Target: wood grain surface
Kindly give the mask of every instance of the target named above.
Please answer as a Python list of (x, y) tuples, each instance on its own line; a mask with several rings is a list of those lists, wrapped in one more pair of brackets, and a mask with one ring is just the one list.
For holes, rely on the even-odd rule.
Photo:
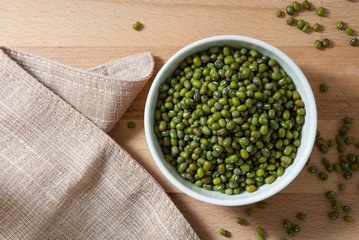
[[(155, 75), (169, 57), (187, 44), (206, 37), (227, 34), (243, 35), (260, 39), (274, 45), (285, 53), (297, 63), (308, 79), (315, 95), (318, 111), (318, 128), (325, 139), (334, 139), (345, 115), (354, 117), (354, 124), (350, 134), (359, 142), (359, 47), (350, 47), (349, 42), (352, 37), (335, 28), (337, 20), (341, 20), (354, 30), (357, 38), (359, 29), (359, 2), (342, 0), (310, 1), (314, 9), (323, 5), (327, 10), (323, 17), (318, 17), (314, 11), (302, 11), (294, 15), (295, 19), (305, 19), (311, 26), (318, 22), (322, 26), (319, 32), (304, 33), (293, 27), (286, 25), (287, 14), (281, 18), (275, 17), (275, 10), (284, 9), (291, 1), (275, 0), (270, 1), (234, 0), (219, 1), (209, 0), (186, 1), (148, 0), (123, 1), (105, 0), (0, 0), (0, 44), (46, 57), (76, 67), (86, 69), (110, 60), (144, 51), (151, 51), (154, 56), (156, 65)], [(207, 204), (194, 199), (182, 193), (169, 183), (153, 161), (146, 143), (143, 124), (145, 102), (153, 77), (110, 134), (123, 147), (159, 182), (195, 230), (201, 239), (226, 239), (218, 233), (220, 228), (224, 228), (231, 232), (230, 239), (257, 239), (256, 227), (261, 226), (265, 231), (265, 239), (279, 239), (283, 237), (290, 239), (359, 239), (359, 173), (356, 172), (350, 180), (345, 180), (341, 174), (333, 173), (329, 174), (329, 180), (324, 182), (305, 168), (291, 184), (279, 193), (267, 200), (269, 207), (263, 210), (257, 208), (256, 204), (238, 207), (224, 207)], [(332, 211), (330, 202), (325, 198), (324, 193), (329, 190), (337, 190), (338, 183), (346, 183), (347, 189), (344, 193), (339, 193), (338, 198), (342, 205), (351, 205), (353, 222), (348, 223), (343, 220), (344, 211), (338, 220), (329, 220), (328, 213)], [(302, 231), (294, 237), (289, 237), (281, 223), (286, 217), (302, 226)], [(321, 160), (324, 156), (315, 146), (312, 153), (310, 165), (317, 165), (320, 169), (325, 170)], [(322, 50), (314, 49), (314, 40), (326, 38), (330, 39), (332, 47)], [(325, 156), (332, 162), (336, 162), (339, 155), (334, 147)], [(245, 217), (249, 223), (246, 227), (236, 224), (236, 217)], [(308, 217), (304, 223), (296, 219), (297, 212), (305, 212)], [(132, 30), (132, 23), (137, 20), (143, 23), (141, 31)], [(325, 81), (329, 87), (327, 94), (320, 92), (319, 85)], [(244, 212), (249, 206), (255, 210), (254, 216), (248, 217)], [(359, 154), (359, 150), (350, 145), (345, 152)], [(127, 129), (127, 124), (130, 120), (136, 123), (136, 129)]]

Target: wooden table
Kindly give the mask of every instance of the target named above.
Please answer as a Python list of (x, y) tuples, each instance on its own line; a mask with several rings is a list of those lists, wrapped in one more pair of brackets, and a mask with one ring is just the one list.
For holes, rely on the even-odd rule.
[[(95, 0), (39, 0), (35, 1), (1, 0), (0, 5), (0, 37), (2, 45), (13, 47), (81, 68), (89, 68), (103, 62), (143, 51), (151, 51), (155, 59), (156, 73), (170, 56), (183, 47), (190, 43), (203, 38), (216, 35), (231, 34), (253, 37), (267, 42), (279, 48), (295, 61), (306, 75), (313, 89), (316, 98), (318, 111), (318, 127), (325, 139), (334, 139), (345, 115), (356, 119), (350, 134), (359, 139), (359, 47), (350, 47), (349, 42), (351, 37), (336, 29), (336, 21), (341, 20), (356, 31), (356, 37), (359, 30), (359, 4), (358, 0), (311, 1), (313, 8), (317, 9), (321, 5), (326, 8), (326, 14), (322, 17), (317, 16), (314, 11), (301, 12), (294, 17), (305, 19), (311, 26), (317, 22), (321, 24), (321, 31), (305, 33), (301, 32), (294, 26), (288, 26), (285, 22), (288, 16), (277, 18), (274, 13), (278, 9), (284, 10), (290, 1), (271, 1), (231, 0), (223, 1), (201, 0), (193, 1), (139, 0), (135, 1)], [(225, 239), (218, 233), (220, 228), (228, 229), (231, 233), (231, 239), (257, 239), (256, 226), (264, 227), (266, 239), (278, 239), (282, 237), (289, 239), (359, 239), (359, 205), (358, 172), (349, 180), (345, 180), (341, 174), (331, 173), (328, 181), (324, 182), (305, 168), (295, 180), (281, 192), (268, 199), (269, 207), (263, 210), (258, 209), (255, 205), (236, 207), (224, 207), (207, 204), (194, 199), (182, 193), (169, 183), (160, 171), (151, 157), (146, 143), (143, 124), (144, 108), (147, 94), (153, 80), (152, 78), (111, 133), (112, 137), (130, 153), (163, 187), (202, 239)], [(327, 215), (331, 210), (331, 203), (325, 198), (324, 193), (329, 190), (337, 191), (337, 184), (346, 182), (347, 190), (338, 196), (340, 203), (352, 206), (353, 223), (344, 222), (342, 210), (339, 220), (330, 220)], [(295, 237), (288, 236), (281, 223), (286, 217), (302, 226), (302, 231)], [(320, 159), (325, 156), (315, 146), (311, 158), (311, 165), (316, 165), (324, 169)], [(318, 50), (314, 48), (314, 40), (326, 38), (330, 39), (332, 45), (328, 49)], [(333, 147), (326, 156), (332, 162), (338, 161), (337, 151)], [(132, 23), (138, 20), (145, 25), (141, 31), (132, 30)], [(248, 227), (236, 224), (236, 217), (245, 217), (249, 223)], [(305, 212), (309, 218), (305, 222), (295, 219), (298, 212)], [(320, 92), (319, 85), (326, 81), (330, 90), (326, 93)], [(253, 217), (248, 217), (244, 212), (249, 206), (256, 211)], [(135, 121), (136, 129), (126, 129), (128, 121)], [(359, 150), (350, 145), (346, 151), (359, 154)]]

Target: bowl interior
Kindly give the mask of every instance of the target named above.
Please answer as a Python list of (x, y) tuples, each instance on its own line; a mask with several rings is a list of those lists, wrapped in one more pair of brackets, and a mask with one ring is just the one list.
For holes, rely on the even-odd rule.
[[(173, 184), (179, 189), (185, 193), (199, 200), (218, 205), (235, 206), (244, 205), (259, 201), (269, 197), (283, 189), (286, 186), (297, 176), (304, 166), (311, 152), (314, 142), (316, 132), (317, 118), (316, 106), (313, 93), (305, 76), (296, 64), (286, 55), (276, 48), (262, 41), (246, 37), (238, 36), (219, 36), (201, 40), (191, 44), (182, 49), (170, 58), (158, 73), (151, 87), (147, 100), (145, 110), (145, 125), (146, 139), (152, 155), (156, 163), (162, 172), (169, 180)], [(296, 158), (290, 166), (286, 169), (285, 173), (282, 177), (278, 177), (276, 181), (270, 185), (266, 184), (258, 188), (256, 192), (250, 193), (245, 192), (238, 195), (228, 195), (218, 192), (206, 190), (198, 187), (182, 178), (178, 173), (175, 168), (168, 163), (164, 158), (156, 136), (153, 130), (154, 122), (154, 113), (160, 85), (176, 70), (181, 61), (190, 55), (207, 49), (212, 46), (229, 46), (235, 48), (243, 48), (253, 49), (276, 60), (293, 80), (296, 86), (296, 89), (300, 94), (305, 104), (306, 111), (305, 122), (301, 134), (301, 145), (298, 149)]]

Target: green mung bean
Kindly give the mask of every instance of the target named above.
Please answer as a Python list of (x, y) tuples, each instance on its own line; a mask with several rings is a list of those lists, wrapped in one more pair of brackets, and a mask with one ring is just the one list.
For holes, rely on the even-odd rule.
[(354, 154), (350, 153), (349, 155), (348, 153), (348, 157), (347, 160), (348, 158), (350, 162), (353, 163), (357, 162), (357, 158)]
[(323, 16), (325, 12), (325, 8), (321, 6), (317, 9), (317, 15), (319, 16)]
[(316, 166), (311, 166), (309, 169), (310, 172), (313, 173), (317, 173), (318, 171), (318, 167)]
[(352, 38), (354, 39), (351, 39), (349, 43), (350, 43), (351, 46), (356, 46), (358, 43), (358, 39), (356, 38)]
[(228, 233), (228, 231), (222, 228), (221, 228), (219, 232), (221, 235), (226, 236)]
[(286, 7), (286, 11), (288, 15), (293, 15), (294, 13), (294, 8), (293, 7), (289, 5), (289, 6)]
[(351, 207), (346, 205), (347, 206), (343, 206), (343, 211), (347, 213), (350, 212), (351, 212)]
[(293, 24), (295, 19), (293, 17), (289, 17), (286, 21), (286, 22), (288, 25), (292, 25)]
[(264, 231), (263, 228), (259, 227), (257, 227), (256, 230), (259, 236), (260, 234), (260, 236), (264, 235)]
[(339, 213), (337, 212), (333, 212), (329, 213), (329, 218), (333, 220), (337, 219), (339, 217)]
[(341, 168), (346, 171), (347, 170), (349, 170), (349, 166), (347, 162), (345, 161), (344, 163), (344, 160), (341, 164)]
[(311, 4), (307, 1), (303, 1), (303, 5), (302, 3), (304, 9), (309, 10), (311, 9)]
[(300, 19), (297, 23), (297, 28), (301, 30), (302, 30), (305, 25), (305, 21), (302, 19)]
[(262, 201), (257, 204), (258, 208), (264, 209), (267, 208), (268, 204), (267, 202)]
[(344, 217), (344, 220), (347, 222), (352, 222), (353, 221), (352, 217), (347, 215), (347, 216)]
[(320, 135), (320, 131), (318, 129), (316, 132), (316, 137), (317, 139)]
[(347, 134), (348, 133), (348, 129), (343, 126), (340, 130), (339, 133), (340, 136), (343, 136)]
[(319, 31), (320, 29), (320, 24), (319, 23), (315, 23), (313, 26), (313, 31)]
[(242, 225), (246, 224), (246, 220), (243, 218), (237, 218), (237, 223), (241, 225)]
[(287, 229), (291, 229), (292, 227), (292, 226), (291, 222), (287, 219), (286, 218), (283, 222), (285, 228)]
[(346, 171), (343, 175), (344, 178), (346, 179), (350, 179), (352, 176), (352, 172), (350, 171)]
[(295, 11), (299, 11), (300, 9), (300, 4), (296, 1), (295, 0), (292, 4), (292, 6), (294, 10)]
[(249, 216), (253, 216), (254, 212), (253, 209), (249, 208), (246, 210), (247, 215)]
[(332, 203), (332, 206), (334, 210), (339, 210), (340, 208), (340, 203), (336, 200), (335, 199)]
[(352, 31), (354, 30), (350, 28), (346, 28), (346, 32), (347, 34), (352, 36), (354, 31)]
[(320, 179), (323, 179), (321, 180), (326, 181), (328, 179), (328, 175), (324, 172), (320, 172), (318, 175)]
[(333, 172), (334, 170), (333, 166), (331, 164), (327, 164), (326, 167), (326, 168), (328, 171), (329, 172)]
[(135, 24), (134, 22), (132, 26), (134, 30), (139, 30), (140, 26), (141, 28), (141, 23), (138, 21), (135, 22)]
[(301, 231), (301, 227), (299, 225), (295, 224), (296, 225), (293, 225), (292, 229), (296, 232), (300, 232)]
[(347, 144), (351, 144), (355, 142), (353, 141), (355, 141), (353, 137), (350, 136), (350, 137), (345, 138), (344, 142)]
[(344, 25), (343, 21), (338, 21), (336, 25), (336, 26), (338, 29), (342, 29)]
[(128, 122), (127, 127), (130, 128), (135, 128), (135, 123), (131, 122)]
[(303, 33), (304, 31), (305, 33), (309, 31), (310, 27), (308, 24), (305, 24), (302, 29)]
[(329, 44), (330, 42), (328, 38), (324, 38), (323, 41), (323, 47), (329, 47)]
[(340, 163), (335, 163), (333, 166), (333, 167), (336, 172), (340, 172), (341, 171), (341, 167)]
[(320, 139), (317, 139), (317, 145), (319, 146), (324, 144), (325, 142), (326, 141), (322, 138), (318, 138)]
[(338, 145), (338, 149), (337, 147), (338, 151), (338, 152), (342, 153), (346, 150), (345, 149), (344, 145)]
[(317, 49), (321, 49), (322, 45), (322, 42), (320, 40), (316, 40), (314, 44)]
[(300, 220), (305, 221), (307, 217), (304, 213), (298, 213), (297, 218)]
[(325, 166), (326, 165), (330, 164), (330, 161), (326, 158), (322, 158), (322, 162)]
[(334, 191), (329, 191), (326, 193), (326, 197), (329, 199), (334, 199), (338, 196), (337, 195)]
[(294, 229), (290, 229), (289, 228), (288, 233), (290, 236), (295, 236), (296, 235), (296, 231)]
[(353, 123), (354, 119), (351, 117), (345, 117), (344, 119), (344, 123), (349, 123), (349, 124)]
[(328, 148), (325, 144), (321, 144), (323, 145), (320, 145), (320, 148), (321, 152), (326, 153), (327, 153), (329, 149)]
[(322, 83), (320, 86), (320, 90), (323, 92), (327, 92), (328, 91), (328, 87), (326, 83)]

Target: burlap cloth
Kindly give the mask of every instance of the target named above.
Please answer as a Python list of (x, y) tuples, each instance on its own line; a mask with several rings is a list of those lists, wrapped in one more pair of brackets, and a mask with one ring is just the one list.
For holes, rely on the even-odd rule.
[(106, 134), (126, 110), (153, 72), (153, 59), (150, 53), (142, 53), (107, 63), (86, 71), (69, 67), (40, 57), (7, 48), (1, 48), (0, 53), (0, 238), (5, 239), (198, 239), (196, 234), (164, 191), (146, 171), (122, 148)]

